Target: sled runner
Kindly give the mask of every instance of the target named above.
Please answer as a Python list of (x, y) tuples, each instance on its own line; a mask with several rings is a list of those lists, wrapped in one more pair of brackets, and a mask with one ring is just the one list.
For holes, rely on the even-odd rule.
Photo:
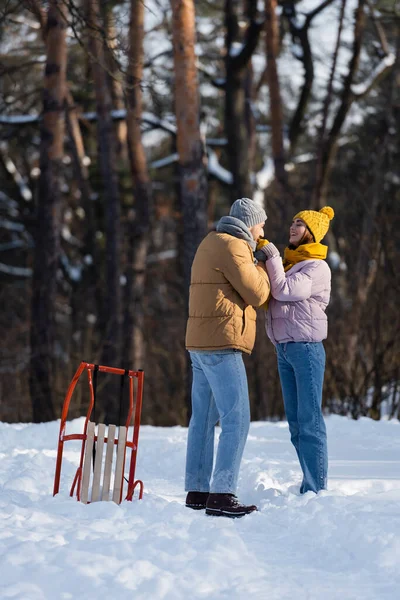
[[(119, 504), (125, 495), (125, 500), (132, 500), (136, 487), (139, 487), (139, 500), (143, 495), (143, 482), (135, 479), (135, 472), (141, 414), (144, 372), (127, 370), (81, 362), (69, 386), (64, 401), (61, 419), (53, 493), (55, 496), (59, 491), (64, 442), (75, 440), (81, 441), (80, 461), (70, 491), (70, 496), (76, 495), (77, 500), (87, 503), (103, 500), (111, 500)], [(105, 424), (92, 421), (95, 410), (98, 372), (121, 376), (120, 413), (120, 424), (122, 411), (122, 392), (125, 379), (129, 380), (129, 403), (127, 415), (124, 425)], [(86, 416), (82, 433), (66, 433), (66, 424), (71, 398), (80, 377), (86, 370), (90, 393), (90, 401)], [(124, 475), (127, 453), (129, 457), (129, 475), (127, 479)], [(132, 439), (128, 440), (128, 434), (133, 416), (133, 428)]]

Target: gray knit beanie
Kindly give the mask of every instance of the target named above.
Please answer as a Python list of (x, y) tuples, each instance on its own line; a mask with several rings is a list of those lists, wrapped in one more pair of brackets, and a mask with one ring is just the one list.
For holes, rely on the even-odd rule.
[(229, 215), (242, 221), (247, 227), (251, 227), (258, 224), (262, 223), (268, 218), (263, 208), (257, 204), (252, 200), (248, 198), (242, 198), (237, 200), (232, 204)]

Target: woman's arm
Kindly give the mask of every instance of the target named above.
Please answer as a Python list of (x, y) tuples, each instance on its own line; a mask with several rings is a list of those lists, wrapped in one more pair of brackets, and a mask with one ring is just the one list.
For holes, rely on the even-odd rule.
[(270, 279), (271, 291), (272, 296), (277, 300), (298, 301), (306, 299), (310, 297), (312, 293), (313, 274), (318, 267), (318, 261), (307, 261), (302, 270), (292, 274), (289, 272), (285, 273), (283, 266), (281, 256), (274, 256), (266, 261), (266, 268)]

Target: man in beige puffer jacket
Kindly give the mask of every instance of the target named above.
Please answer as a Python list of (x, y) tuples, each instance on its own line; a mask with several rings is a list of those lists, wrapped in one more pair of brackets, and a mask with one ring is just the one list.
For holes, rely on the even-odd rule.
[[(190, 353), (193, 373), (192, 396), (192, 417), (189, 425), (185, 485), (187, 493), (186, 506), (195, 509), (205, 508), (208, 515), (240, 517), (257, 509), (254, 505), (248, 506), (241, 504), (235, 496), (240, 464), (250, 424), (250, 414), (247, 378), (241, 352), (250, 354), (254, 346), (256, 330), (256, 313), (254, 308), (262, 305), (268, 299), (270, 291), (269, 280), (263, 264), (256, 264), (254, 253), (257, 239), (263, 235), (264, 224), (267, 217), (264, 210), (250, 199), (242, 198), (233, 203), (229, 217), (224, 217), (219, 221), (216, 232), (209, 233), (199, 246), (192, 265), (189, 306), (189, 315), (186, 334), (186, 346)], [(214, 440), (214, 430), (218, 420), (222, 428), (212, 480)]]

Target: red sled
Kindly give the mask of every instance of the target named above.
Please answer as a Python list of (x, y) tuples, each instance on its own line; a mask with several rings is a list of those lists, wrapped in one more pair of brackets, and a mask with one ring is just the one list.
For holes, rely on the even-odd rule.
[[(81, 440), (80, 461), (70, 491), (70, 496), (76, 495), (77, 500), (86, 503), (104, 500), (112, 500), (119, 505), (123, 499), (131, 501), (137, 486), (139, 490), (139, 500), (143, 495), (143, 482), (135, 479), (135, 473), (141, 415), (144, 375), (142, 370), (137, 371), (127, 370), (81, 362), (70, 384), (65, 397), (61, 417), (56, 466), (54, 481), (53, 496), (59, 492), (64, 443), (73, 440)], [(97, 424), (89, 420), (95, 406), (97, 379), (97, 373), (105, 373), (120, 376), (129, 380), (129, 403), (127, 417), (124, 426)], [(72, 395), (80, 377), (86, 370), (90, 393), (90, 401), (84, 424), (83, 432), (67, 434), (66, 430), (67, 418)], [(124, 476), (127, 450), (129, 455), (129, 479)], [(131, 442), (127, 438), (133, 416), (133, 432)]]

